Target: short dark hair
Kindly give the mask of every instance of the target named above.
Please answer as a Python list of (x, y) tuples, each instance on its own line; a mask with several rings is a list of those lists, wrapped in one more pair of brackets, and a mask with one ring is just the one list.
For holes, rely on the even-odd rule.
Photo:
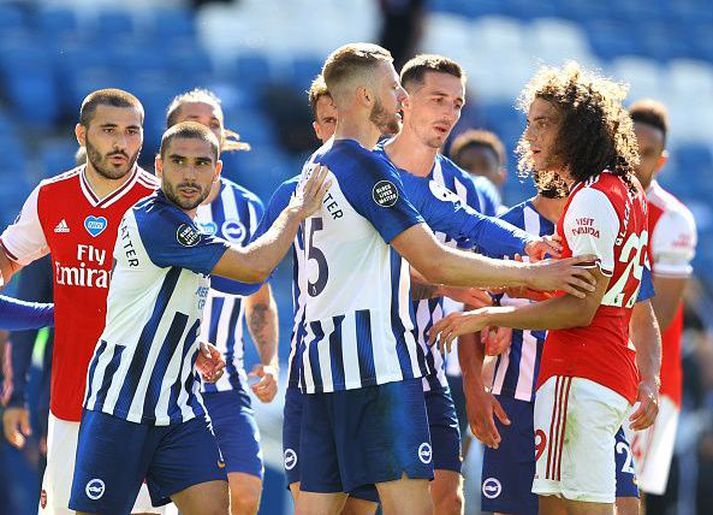
[(314, 119), (315, 121), (317, 118), (317, 113), (316, 106), (320, 98), (327, 96), (331, 99), (331, 95), (327, 87), (326, 83), (322, 74), (318, 74), (313, 80), (308, 91), (307, 92)]
[(350, 43), (342, 46), (333, 51), (326, 60), (322, 69), (322, 75), (334, 101), (343, 94), (345, 88), (356, 86), (355, 81), (360, 80), (365, 84), (370, 83), (370, 75), (381, 62), (393, 62), (393, 57), (388, 50), (378, 45), (369, 43)]
[(633, 122), (646, 124), (660, 130), (663, 135), (663, 142), (665, 147), (668, 130), (668, 113), (664, 104), (653, 99), (642, 99), (632, 104), (628, 110)]
[(86, 96), (83, 101), (80, 108), (79, 123), (85, 127), (89, 126), (92, 120), (97, 107), (100, 105), (123, 108), (136, 108), (141, 114), (141, 123), (143, 123), (144, 117), (144, 109), (138, 98), (126, 91), (120, 89), (111, 88), (94, 91)]
[(479, 129), (470, 129), (465, 131), (456, 137), (451, 145), (449, 152), (451, 159), (457, 163), (460, 161), (462, 153), (466, 150), (472, 147), (481, 147), (486, 148), (492, 151), (496, 157), (499, 166), (504, 166), (507, 160), (505, 146), (496, 134), (490, 131)]
[(177, 138), (186, 139), (197, 139), (204, 141), (210, 145), (214, 155), (214, 162), (217, 162), (220, 154), (220, 145), (216, 137), (211, 130), (202, 124), (192, 121), (186, 121), (177, 123), (166, 130), (162, 136), (159, 154), (162, 160), (165, 158), (165, 154), (172, 141)]
[(466, 76), (465, 72), (460, 65), (451, 59), (441, 55), (433, 54), (419, 54), (405, 63), (400, 72), (400, 80), (403, 87), (408, 91), (410, 87), (422, 85), (424, 81), (425, 74), (429, 72), (446, 73), (464, 81), (466, 80)]

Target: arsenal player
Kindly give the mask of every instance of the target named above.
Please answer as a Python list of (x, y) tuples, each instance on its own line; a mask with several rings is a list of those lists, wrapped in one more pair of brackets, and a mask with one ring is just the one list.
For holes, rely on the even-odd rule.
[(629, 322), (637, 297), (646, 260), (648, 236), (645, 196), (633, 170), (639, 160), (632, 123), (621, 103), (627, 90), (622, 86), (583, 70), (574, 62), (560, 69), (542, 67), (526, 87), (519, 104), (527, 113), (527, 127), (519, 146), (521, 171), (556, 172), (566, 181), (570, 194), (556, 229), (564, 244), (563, 256), (590, 254), (598, 256), (591, 269), (597, 281), (596, 290), (582, 299), (566, 294), (533, 304), (516, 307), (487, 307), (466, 313), (455, 313), (434, 325), (431, 337), (449, 342), (460, 334), (475, 332), (492, 325), (525, 329), (550, 329), (544, 346), (534, 408), (536, 471), (532, 491), (539, 495), (540, 513), (605, 514), (614, 513), (615, 487), (614, 438), (634, 402), (642, 403), (630, 420), (635, 429), (650, 426), (657, 412), (657, 385), (656, 363), (637, 370), (636, 353), (629, 339)]
[[(105, 323), (106, 301), (112, 266), (112, 253), (120, 220), (129, 207), (155, 190), (159, 184), (154, 176), (138, 167), (136, 163), (143, 141), (143, 107), (137, 98), (117, 88), (94, 91), (83, 100), (75, 133), (79, 144), (86, 148), (87, 164), (41, 182), (28, 197), (17, 220), (0, 235), (0, 283), (6, 283), (23, 266), (50, 252), (54, 272), (55, 336), (52, 367), (47, 463), (42, 490), (40, 514), (70, 514), (68, 505), (88, 364)], [(23, 417), (22, 409), (5, 414), (12, 417)]]
[(654, 425), (646, 430), (629, 435), (635, 457), (641, 490), (648, 493), (660, 495), (665, 492), (672, 458), (682, 394), (681, 343), (683, 324), (683, 312), (682, 297), (685, 286), (692, 271), (691, 262), (695, 254), (697, 238), (695, 221), (692, 214), (684, 204), (660, 186), (655, 177), (667, 161), (666, 142), (668, 127), (668, 116), (664, 104), (648, 99), (633, 103), (629, 111), (633, 121), (640, 154), (640, 162), (635, 171), (646, 192), (648, 203), (649, 245), (648, 249), (656, 295), (653, 300), (654, 310), (662, 332), (661, 399), (660, 413)]

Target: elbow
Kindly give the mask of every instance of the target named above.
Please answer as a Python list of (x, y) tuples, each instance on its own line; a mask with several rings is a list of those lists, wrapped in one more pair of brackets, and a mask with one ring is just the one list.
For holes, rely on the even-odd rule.
[(597, 309), (592, 309), (588, 306), (584, 306), (580, 309), (578, 309), (576, 314), (572, 317), (573, 323), (574, 321), (573, 327), (586, 327), (592, 324)]
[(266, 282), (269, 277), (273, 269), (263, 267), (259, 267), (253, 271), (251, 275), (251, 280), (247, 281), (247, 282), (254, 284)]

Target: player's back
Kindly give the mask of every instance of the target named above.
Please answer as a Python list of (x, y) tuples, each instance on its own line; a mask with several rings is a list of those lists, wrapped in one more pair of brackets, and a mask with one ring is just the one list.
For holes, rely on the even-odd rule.
[(632, 309), (636, 301), (647, 256), (648, 234), (646, 201), (640, 186), (634, 178), (636, 191), (632, 191), (623, 179), (605, 171), (583, 183), (579, 183), (573, 188), (557, 227), (557, 232), (563, 239), (563, 257), (592, 253), (599, 255), (598, 265), (603, 274), (611, 278), (601, 303), (589, 326), (549, 331), (537, 385), (543, 384), (547, 378), (556, 375), (583, 377), (604, 385), (624, 396), (631, 402), (636, 398), (638, 374), (635, 362), (635, 350), (629, 339), (629, 325)]
[(396, 253), (392, 253), (388, 243), (403, 231), (422, 220), (403, 194), (398, 173), (392, 165), (353, 140), (337, 140), (320, 148), (304, 167), (302, 181), (310, 172), (314, 163), (325, 164), (331, 171), (332, 185), (325, 198), (321, 211), (305, 220), (304, 278), (299, 286), (305, 294), (304, 330), (302, 357), (302, 389), (308, 393), (346, 390), (422, 376), (422, 364), (418, 363), (409, 299), (410, 281), (408, 266)]
[(53, 353), (51, 407), (53, 415), (66, 420), (79, 421), (87, 367), (98, 338), (104, 326), (107, 294), (112, 271), (112, 253), (120, 220), (129, 207), (155, 190), (159, 183), (153, 175), (137, 167), (123, 186), (100, 200), (84, 176), (84, 167), (79, 167), (41, 182), (29, 197), (17, 222), (8, 228), (2, 237), (3, 245), (22, 265), (50, 252), (54, 277), (55, 327), (55, 345)]

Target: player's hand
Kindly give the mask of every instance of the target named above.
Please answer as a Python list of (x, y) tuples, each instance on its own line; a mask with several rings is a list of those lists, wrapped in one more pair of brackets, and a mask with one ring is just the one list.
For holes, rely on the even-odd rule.
[(251, 386), (252, 391), (261, 402), (268, 403), (274, 399), (278, 390), (278, 373), (275, 367), (270, 365), (257, 364), (249, 374), (249, 377), (256, 377), (260, 380)]
[(487, 291), (477, 288), (442, 286), (439, 292), (444, 296), (446, 296), (455, 301), (472, 306), (475, 308), (491, 306), (493, 302), (491, 295)]
[(466, 388), (466, 412), (470, 428), (476, 438), (489, 448), (497, 449), (502, 439), (495, 423), (495, 416), (504, 425), (510, 425), (510, 421), (498, 400), (490, 393), (481, 388)]
[(547, 258), (545, 257), (559, 258), (562, 250), (561, 239), (558, 235), (552, 236), (542, 236), (529, 242), (524, 249), (531, 262), (536, 262)]
[(481, 341), (485, 348), (485, 355), (494, 356), (501, 354), (508, 350), (511, 344), (512, 332), (512, 328), (500, 327), (490, 327), (485, 330), (481, 331)]
[(596, 282), (594, 277), (585, 267), (596, 261), (597, 257), (593, 255), (584, 255), (557, 260), (549, 259), (529, 265), (533, 268), (527, 277), (528, 282), (527, 286), (535, 290), (548, 291), (555, 291), (559, 290), (579, 298), (584, 298), (589, 293), (594, 292)]
[(196, 359), (195, 367), (199, 372), (204, 381), (211, 383), (215, 382), (223, 375), (226, 364), (221, 352), (212, 344), (205, 342), (200, 342), (200, 350)]
[(638, 431), (646, 429), (654, 423), (659, 411), (659, 389), (657, 383), (653, 380), (644, 380), (639, 383), (637, 398), (638, 407), (629, 418), (631, 430)]
[(429, 333), (429, 344), (432, 345), (438, 341), (438, 348), (442, 351), (450, 352), (451, 350), (453, 341), (460, 335), (478, 332), (485, 328), (489, 325), (487, 316), (489, 308), (485, 307), (470, 311), (464, 312), (455, 312), (448, 315), (434, 324)]
[(6, 439), (15, 447), (19, 449), (23, 448), (26, 442), (27, 437), (31, 435), (32, 431), (30, 423), (29, 412), (26, 408), (16, 407), (6, 408), (3, 414), (3, 428)]
[(302, 219), (306, 218), (316, 212), (321, 208), (325, 194), (331, 186), (332, 181), (327, 179), (330, 172), (326, 166), (318, 165), (312, 170), (310, 176), (304, 184), (302, 188), (298, 188), (296, 193), (292, 198), (290, 202), (290, 207), (295, 208)]

